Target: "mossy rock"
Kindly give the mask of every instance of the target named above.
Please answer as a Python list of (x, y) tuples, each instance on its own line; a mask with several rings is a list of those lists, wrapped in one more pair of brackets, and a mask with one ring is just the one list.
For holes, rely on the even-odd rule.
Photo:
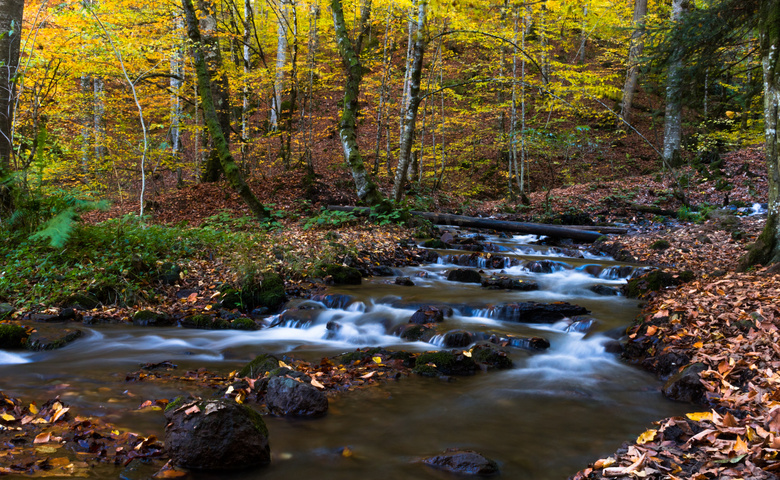
[(42, 325), (36, 327), (36, 331), (27, 339), (27, 348), (34, 351), (41, 351), (59, 349), (80, 338), (83, 334), (82, 330), (52, 325)]
[(0, 303), (0, 320), (2, 320), (6, 318), (11, 316), (13, 314), (15, 310), (14, 308), (11, 304), (7, 303)]
[(180, 266), (170, 262), (166, 262), (161, 265), (157, 280), (167, 285), (173, 285), (181, 279), (181, 275), (183, 270)]
[(235, 319), (231, 322), (229, 328), (238, 330), (242, 330), (249, 331), (256, 330), (259, 328), (255, 321), (249, 318), (243, 317)]
[(671, 244), (666, 240), (663, 239), (655, 241), (648, 247), (654, 250), (665, 250), (669, 248)]
[(451, 247), (448, 244), (439, 239), (431, 239), (422, 243), (422, 247), (436, 249), (447, 249)]
[(343, 354), (337, 357), (342, 364), (347, 365), (363, 361), (370, 359), (378, 354), (383, 352), (381, 348), (372, 348), (364, 350), (356, 350), (356, 351)]
[(284, 287), (284, 281), (277, 273), (268, 272), (263, 274), (260, 280), (253, 278), (245, 281), (243, 287), (239, 289), (231, 287), (227, 287), (223, 289), (221, 299), (221, 307), (229, 309), (238, 309), (244, 311), (249, 312), (259, 307), (264, 307), (272, 311), (277, 310), (287, 299)]
[(330, 282), (334, 285), (360, 285), (362, 282), (362, 276), (359, 270), (355, 269), (355, 268), (342, 265), (326, 265), (322, 270), (324, 276), (329, 277)]
[(25, 328), (19, 325), (13, 324), (0, 324), (0, 349), (5, 349), (9, 350), (25, 348), (27, 340), (29, 336)]
[(155, 312), (151, 310), (138, 310), (133, 316), (133, 325), (138, 326), (171, 326), (176, 322), (173, 318), (166, 314)]
[(507, 354), (507, 352), (489, 345), (477, 345), (472, 350), (472, 357), (477, 363), (486, 365), (490, 368), (505, 369), (513, 367), (513, 361)]
[(76, 293), (67, 297), (59, 303), (64, 307), (73, 307), (86, 310), (90, 310), (98, 307), (101, 303), (97, 296), (87, 292), (85, 293)]
[(659, 291), (665, 288), (682, 284), (691, 281), (695, 276), (692, 271), (688, 270), (679, 272), (675, 274), (661, 270), (654, 270), (642, 276), (631, 280), (625, 285), (624, 289), (625, 293), (628, 298), (641, 298), (652, 292)]
[(279, 368), (279, 360), (275, 357), (268, 354), (261, 354), (242, 368), (237, 375), (240, 377), (245, 377), (256, 378), (264, 375)]
[(438, 351), (422, 353), (416, 358), (415, 369), (424, 365), (432, 366), (442, 374), (447, 375), (468, 375), (472, 374), (476, 371), (477, 366), (473, 359), (462, 354), (462, 352), (452, 351)]
[(185, 400), (183, 396), (178, 396), (171, 401), (167, 404), (164, 410), (165, 413), (174, 411), (176, 409), (181, 406), (185, 404)]
[(442, 374), (434, 367), (426, 364), (415, 366), (412, 370), (412, 372), (418, 375), (428, 377), (437, 377)]

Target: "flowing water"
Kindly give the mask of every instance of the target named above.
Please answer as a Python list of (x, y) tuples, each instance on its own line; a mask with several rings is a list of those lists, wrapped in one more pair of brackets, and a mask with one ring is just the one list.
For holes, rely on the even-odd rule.
[[(446, 272), (462, 261), (469, 252), (443, 251), (438, 263), (404, 269), (398, 272), (413, 279), (415, 286), (395, 286), (392, 277), (373, 277), (360, 286), (335, 288), (330, 293), (347, 295), (331, 306), (308, 302), (319, 309), (305, 319), (269, 318), (274, 327), (252, 332), (191, 330), (178, 328), (91, 327), (81, 339), (58, 351), (19, 354), (0, 351), (0, 388), (10, 395), (41, 402), (58, 395), (80, 413), (95, 415), (141, 434), (163, 436), (164, 420), (159, 412), (133, 412), (145, 399), (172, 398), (187, 391), (184, 386), (125, 382), (125, 375), (143, 363), (171, 360), (182, 369), (202, 367), (224, 373), (237, 369), (261, 352), (312, 360), (369, 346), (420, 351), (441, 348), (441, 335), (428, 342), (405, 342), (391, 333), (421, 305), (452, 305), (455, 313), (441, 325), (446, 330), (460, 329), (506, 337), (538, 336), (549, 339), (551, 347), (538, 353), (508, 346), (515, 368), (444, 381), (416, 376), (331, 398), (328, 416), (313, 421), (267, 417), (273, 460), (269, 467), (250, 472), (215, 475), (200, 474), (195, 478), (265, 479), (438, 479), (446, 476), (415, 461), (453, 447), (472, 448), (499, 462), (502, 478), (547, 480), (565, 478), (595, 459), (610, 454), (626, 440), (635, 438), (658, 419), (683, 412), (685, 406), (668, 402), (660, 395), (658, 382), (651, 375), (621, 363), (615, 355), (605, 352), (606, 332), (628, 325), (638, 312), (637, 302), (618, 296), (598, 296), (588, 288), (594, 285), (618, 286), (637, 270), (604, 258), (567, 258), (562, 251), (530, 244), (535, 237), (517, 236), (509, 239), (489, 238), (507, 259), (499, 270), (480, 264), (485, 275), (500, 273), (513, 278), (538, 282), (540, 290), (526, 292), (482, 289), (479, 285), (446, 281)], [(575, 323), (523, 324), (498, 319), (491, 305), (521, 301), (565, 301), (586, 307), (592, 315)], [(532, 273), (531, 261), (546, 261), (548, 273)], [(96, 478), (118, 478), (118, 470), (99, 471)], [(353, 453), (350, 457), (340, 454), (345, 446)]]

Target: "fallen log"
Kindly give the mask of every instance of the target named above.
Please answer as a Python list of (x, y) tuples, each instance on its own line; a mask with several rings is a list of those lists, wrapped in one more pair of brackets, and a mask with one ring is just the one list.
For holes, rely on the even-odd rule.
[[(424, 218), (435, 224), (453, 226), (490, 229), (518, 233), (540, 235), (558, 238), (568, 238), (574, 240), (591, 243), (604, 235), (597, 231), (585, 230), (554, 225), (507, 221), (457, 215), (415, 211), (410, 211), (412, 215)], [(328, 210), (352, 212), (358, 214), (370, 214), (370, 209), (366, 207), (334, 206), (329, 206)]]

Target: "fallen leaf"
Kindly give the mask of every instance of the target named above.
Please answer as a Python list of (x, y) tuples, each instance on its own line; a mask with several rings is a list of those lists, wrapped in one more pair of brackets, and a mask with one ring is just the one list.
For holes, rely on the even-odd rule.
[(691, 420), (699, 422), (700, 421), (712, 421), (713, 417), (712, 412), (697, 412), (693, 413), (687, 413), (685, 416)]
[(365, 379), (367, 379), (373, 376), (376, 372), (377, 371), (373, 371), (369, 373), (364, 375), (360, 376), (360, 378)]
[(13, 416), (7, 413), (3, 413), (0, 417), (1, 418), (6, 421), (8, 422), (12, 422), (16, 420), (17, 419)]
[(36, 436), (33, 442), (35, 444), (48, 443), (50, 440), (51, 436), (49, 432), (42, 432)]
[(325, 389), (325, 386), (314, 378), (312, 378), (311, 383), (311, 385), (319, 389)]
[(638, 437), (636, 443), (642, 445), (652, 441), (655, 438), (657, 431), (656, 429), (648, 429)]

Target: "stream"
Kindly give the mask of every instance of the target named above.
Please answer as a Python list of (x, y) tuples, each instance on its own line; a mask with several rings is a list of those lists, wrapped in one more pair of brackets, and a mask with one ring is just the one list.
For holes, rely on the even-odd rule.
[[(84, 327), (85, 336), (60, 350), (20, 354), (0, 351), (0, 389), (12, 396), (41, 403), (57, 395), (79, 413), (93, 415), (144, 435), (164, 436), (165, 421), (161, 413), (135, 410), (147, 399), (170, 398), (192, 391), (207, 396), (213, 391), (186, 390), (184, 385), (125, 382), (125, 375), (145, 363), (172, 360), (181, 370), (202, 368), (225, 373), (236, 370), (262, 352), (314, 361), (369, 345), (417, 352), (442, 348), (442, 334), (427, 341), (407, 342), (392, 333), (422, 305), (449, 305), (455, 313), (440, 324), (441, 331), (459, 330), (503, 338), (545, 337), (551, 346), (542, 351), (506, 346), (515, 367), (445, 380), (414, 376), (333, 397), (326, 417), (309, 421), (266, 417), (272, 453), (272, 465), (253, 471), (194, 475), (195, 479), (436, 479), (455, 478), (415, 461), (453, 447), (473, 449), (499, 462), (502, 478), (548, 480), (566, 478), (596, 459), (607, 456), (651, 426), (652, 421), (684, 412), (686, 406), (663, 399), (656, 378), (622, 362), (606, 349), (608, 331), (627, 326), (639, 312), (637, 301), (620, 296), (601, 296), (589, 289), (595, 285), (618, 287), (638, 270), (605, 257), (571, 258), (564, 250), (535, 245), (536, 237), (487, 238), (505, 260), (499, 269), (483, 263), (476, 267), (461, 266), (472, 253), (460, 250), (440, 250), (437, 263), (396, 270), (416, 283), (412, 286), (394, 285), (394, 277), (372, 277), (359, 286), (330, 288), (333, 305), (317, 304), (318, 311), (303, 319), (270, 318), (265, 321), (276, 326), (256, 331), (145, 328), (111, 325)], [(529, 301), (568, 302), (587, 308), (592, 314), (573, 323), (564, 319), (555, 323), (524, 324), (502, 319), (490, 305)], [(536, 291), (489, 290), (475, 284), (446, 281), (448, 270), (474, 267), (485, 275), (499, 274), (540, 285)], [(119, 470), (100, 466), (94, 478), (119, 478)], [(353, 455), (341, 455), (345, 446)]]

